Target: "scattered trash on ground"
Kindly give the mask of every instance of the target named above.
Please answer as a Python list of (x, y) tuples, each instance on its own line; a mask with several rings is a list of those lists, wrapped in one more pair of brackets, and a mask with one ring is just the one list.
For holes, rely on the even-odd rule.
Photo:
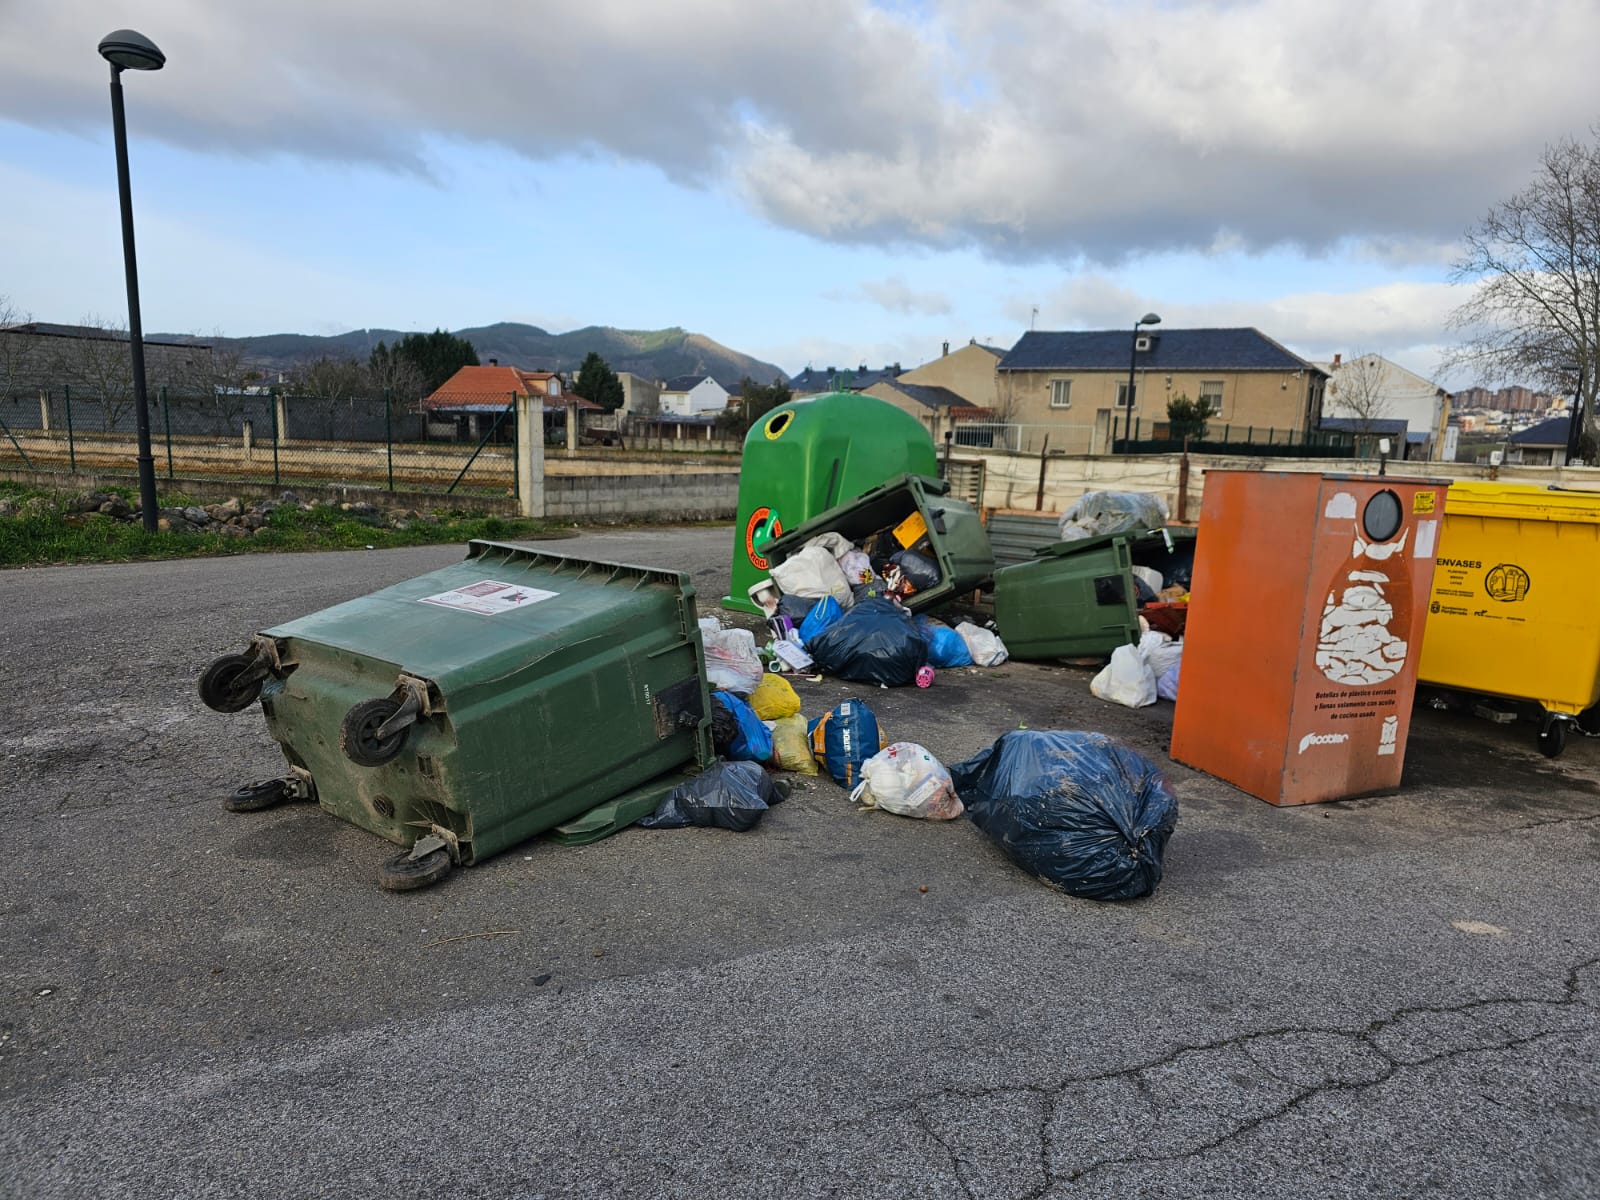
[(689, 827), (712, 827), (747, 833), (756, 826), (771, 806), (780, 802), (785, 795), (759, 764), (752, 762), (729, 762), (716, 764), (673, 790), (650, 815), (636, 822), (643, 829), (673, 829)]
[(808, 726), (813, 752), (836, 783), (845, 788), (853, 788), (859, 780), (862, 764), (887, 744), (874, 713), (868, 706), (857, 700), (846, 700)]
[(911, 614), (887, 599), (868, 599), (858, 604), (806, 644), (807, 649), (823, 673), (848, 681), (896, 687), (914, 684), (918, 670), (927, 662), (927, 644), (914, 623)]
[(878, 808), (897, 815), (922, 819), (949, 820), (963, 815), (963, 805), (955, 793), (950, 774), (927, 749), (915, 743), (899, 742), (887, 747), (868, 759), (861, 767), (862, 782), (851, 792), (851, 798), (867, 808)]
[(1164, 850), (1178, 819), (1178, 803), (1169, 783), (1154, 764), (1104, 734), (1066, 731), (1021, 731), (1004, 733), (993, 745), (949, 769), (953, 783), (972, 820), (1021, 868), (1073, 895), (1094, 900), (1132, 899), (1149, 895), (1161, 880)]

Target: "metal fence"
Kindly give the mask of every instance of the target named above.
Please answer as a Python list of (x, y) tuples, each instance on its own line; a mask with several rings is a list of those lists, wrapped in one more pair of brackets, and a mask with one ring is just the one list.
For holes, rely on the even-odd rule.
[[(951, 438), (956, 447), (1040, 455), (1046, 451), (1073, 454), (1158, 453), (1182, 452), (1184, 439), (1170, 437), (1168, 422), (1149, 422), (1135, 416), (1130, 426), (1119, 425), (1114, 430), (1106, 424), (958, 422)], [(1197, 453), (1297, 457), (1352, 457), (1355, 453), (1355, 439), (1348, 433), (1313, 431), (1211, 422), (1203, 439), (1190, 439), (1189, 450)]]
[[(297, 483), (433, 493), (501, 494), (516, 487), (516, 424), (514, 396), (494, 393), (432, 410), (384, 396), (316, 396), (263, 389), (184, 395), (163, 387), (150, 396), (151, 439), (158, 479), (195, 479), (288, 486)], [(132, 395), (96, 396), (65, 385), (33, 396), (0, 399), (0, 466), (132, 476), (137, 472), (136, 415)], [(548, 436), (564, 436), (560, 410), (546, 417)]]

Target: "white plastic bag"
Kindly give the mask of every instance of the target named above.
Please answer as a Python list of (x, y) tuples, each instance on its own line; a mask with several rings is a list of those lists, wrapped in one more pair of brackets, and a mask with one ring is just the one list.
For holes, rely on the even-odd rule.
[(1133, 531), (1146, 528), (1161, 529), (1170, 517), (1164, 498), (1153, 494), (1105, 491), (1087, 493), (1071, 504), (1060, 520), (1059, 534), (1062, 541), (1085, 539), (1108, 534)]
[(837, 560), (856, 550), (855, 546), (841, 534), (829, 531), (809, 539), (805, 544), (806, 549), (813, 546), (823, 546)]
[(1175, 702), (1178, 697), (1178, 692), (1181, 662), (1173, 665), (1157, 679), (1157, 693), (1160, 698)]
[(1165, 585), (1164, 578), (1160, 571), (1151, 568), (1138, 565), (1132, 565), (1129, 570), (1148, 587), (1153, 595), (1158, 594)]
[(752, 632), (742, 629), (723, 629), (715, 618), (700, 618), (699, 623), (705, 652), (707, 675), (713, 690), (723, 690), (742, 696), (748, 696), (760, 682), (765, 672)]
[(851, 798), (870, 808), (875, 807), (897, 815), (923, 819), (948, 820), (962, 816), (963, 806), (955, 792), (949, 772), (923, 747), (915, 743), (897, 742), (880, 751), (865, 762), (861, 769), (862, 782), (851, 792)]
[(869, 556), (861, 551), (853, 549), (836, 559), (852, 586), (871, 582), (875, 575)]
[(975, 665), (986, 667), (998, 666), (1006, 661), (1010, 655), (999, 635), (968, 622), (963, 622), (956, 626), (956, 630), (966, 644)]
[(785, 561), (772, 567), (771, 575), (784, 594), (819, 600), (830, 595), (844, 608), (852, 607), (854, 598), (849, 582), (835, 558), (824, 545), (810, 544)]
[(1138, 648), (1141, 656), (1158, 679), (1181, 660), (1183, 646), (1181, 642), (1176, 642), (1168, 635), (1159, 631), (1149, 631), (1141, 637)]
[(1151, 705), (1157, 702), (1156, 678), (1136, 646), (1123, 644), (1113, 652), (1109, 664), (1090, 682), (1093, 696), (1129, 707), (1141, 707)]

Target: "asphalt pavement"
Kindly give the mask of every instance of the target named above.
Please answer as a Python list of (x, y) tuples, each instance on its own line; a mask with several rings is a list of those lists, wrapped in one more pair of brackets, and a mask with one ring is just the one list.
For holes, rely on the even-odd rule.
[[(1159, 890), (1145, 901), (1108, 906), (1064, 897), (1021, 873), (972, 826), (862, 813), (825, 776), (802, 787), (752, 832), (632, 830), (584, 849), (534, 841), (415, 894), (382, 893), (373, 881), (391, 846), (306, 804), (232, 815), (220, 803), (238, 783), (283, 772), (258, 710), (223, 717), (198, 704), (193, 682), (206, 663), (260, 629), (458, 560), (459, 547), (0, 571), (0, 811), (13, 881), (0, 890), (0, 1189), (4, 1197), (1011, 1197), (1595, 1197), (1600, 1187), (1600, 742), (1580, 739), (1554, 762), (1536, 754), (1532, 727), (1419, 709), (1399, 795), (1279, 810), (1166, 759), (1172, 705), (1129, 711), (1091, 698), (1088, 671), (1033, 663), (940, 674), (934, 688), (886, 691), (829, 681), (797, 685), (810, 717), (852, 694), (875, 707), (891, 739), (919, 741), (949, 763), (1018, 727), (1105, 730), (1168, 768), (1183, 807)], [(706, 609), (727, 589), (731, 529), (596, 532), (543, 549), (690, 571)]]

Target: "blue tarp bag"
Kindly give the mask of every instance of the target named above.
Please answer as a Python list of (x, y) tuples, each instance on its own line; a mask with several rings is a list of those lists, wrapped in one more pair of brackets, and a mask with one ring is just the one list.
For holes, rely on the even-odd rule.
[(964, 639), (951, 627), (933, 618), (919, 614), (915, 619), (916, 628), (928, 643), (926, 664), (937, 668), (973, 667), (974, 661)]
[(838, 620), (844, 613), (837, 599), (829, 596), (820, 600), (813, 606), (800, 625), (799, 634), (803, 646)]
[(1156, 765), (1102, 733), (1062, 731), (1011, 731), (971, 758), (949, 767), (956, 791), (974, 822), (1021, 868), (1072, 895), (1093, 900), (1122, 900), (1150, 895), (1162, 877), (1164, 850), (1178, 819), (1178, 803), (1170, 785)]
[(862, 764), (883, 749), (887, 742), (871, 709), (859, 700), (846, 700), (807, 726), (813, 753), (837, 784), (848, 789), (859, 783)]
[(771, 760), (773, 749), (771, 732), (745, 700), (728, 692), (718, 691), (713, 693), (713, 708), (719, 702), (731, 717), (731, 722), (719, 718), (721, 714), (713, 713), (713, 743), (718, 754), (727, 759), (765, 763)]

